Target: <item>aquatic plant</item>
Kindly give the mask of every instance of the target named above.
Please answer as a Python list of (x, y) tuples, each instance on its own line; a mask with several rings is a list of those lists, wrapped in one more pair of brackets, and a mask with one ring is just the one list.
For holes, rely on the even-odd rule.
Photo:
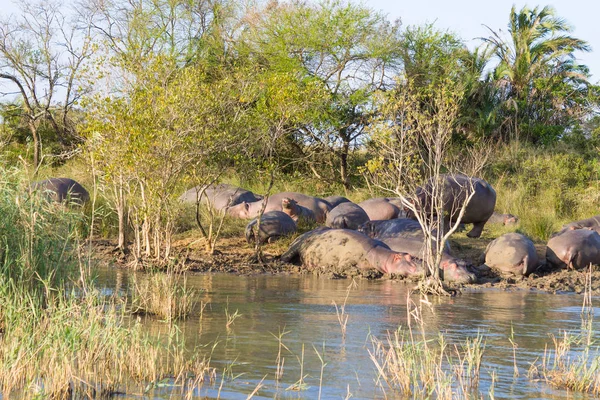
[(187, 288), (187, 279), (185, 275), (171, 271), (165, 272), (156, 272), (145, 275), (134, 274), (130, 276), (131, 300), (131, 310), (135, 313), (142, 313), (154, 315), (164, 320), (169, 322), (187, 317), (193, 310), (197, 302), (197, 294), (195, 290)]
[(479, 397), (478, 388), (482, 361), (485, 348), (485, 343), (481, 334), (473, 338), (467, 338), (464, 342), (451, 345), (442, 332), (437, 338), (426, 338), (424, 322), (421, 317), (422, 310), (413, 303), (411, 299), (407, 297), (408, 319), (408, 328), (400, 328), (393, 333), (389, 333), (384, 340), (372, 336), (373, 351), (369, 350), (370, 357), (378, 372), (377, 383), (385, 394), (390, 390), (400, 396), (409, 396), (413, 398), (430, 398), (445, 399)]

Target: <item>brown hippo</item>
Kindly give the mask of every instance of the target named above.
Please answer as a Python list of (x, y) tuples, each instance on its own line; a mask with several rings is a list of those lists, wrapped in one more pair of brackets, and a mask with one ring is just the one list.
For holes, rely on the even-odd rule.
[(497, 238), (488, 244), (484, 254), (485, 260), (485, 264), (489, 267), (498, 270), (503, 273), (518, 275), (527, 275), (534, 271), (538, 266), (539, 262), (535, 247), (532, 241), (524, 235), (517, 233), (507, 233)]
[(390, 202), (388, 198), (372, 198), (357, 204), (368, 214), (370, 220), (388, 220), (397, 218), (401, 212), (401, 208)]
[[(220, 184), (213, 184), (207, 185), (202, 195), (201, 202), (209, 205), (216, 210), (221, 211), (228, 207), (233, 206), (242, 202), (254, 202), (262, 199), (262, 196), (256, 195), (250, 191), (228, 184), (222, 183)], [(186, 203), (196, 203), (200, 195), (201, 195), (203, 186), (197, 186), (190, 189), (180, 196), (179, 200)]]
[(305, 207), (300, 206), (295, 200), (287, 197), (282, 198), (282, 211), (287, 214), (297, 223), (299, 220), (306, 223), (312, 223), (316, 222), (316, 220), (314, 212)]
[(282, 261), (289, 262), (299, 259), (302, 265), (313, 268), (326, 268), (331, 269), (335, 272), (343, 272), (349, 268), (356, 267), (360, 269), (375, 269), (384, 273), (391, 273), (406, 276), (415, 276), (423, 274), (423, 269), (419, 260), (413, 259), (408, 253), (401, 253), (390, 250), (388, 246), (381, 242), (370, 238), (353, 230), (321, 228), (304, 234), (299, 237), (291, 244), (289, 249), (281, 256)]
[(406, 218), (400, 218), (398, 219), (369, 221), (362, 224), (358, 229), (358, 231), (363, 233), (368, 236), (375, 239), (382, 239), (388, 237), (414, 237), (422, 239), (424, 236), (419, 222), (415, 220)]
[(331, 209), (335, 208), (338, 205), (342, 203), (351, 202), (350, 200), (342, 196), (339, 196), (335, 195), (333, 196), (329, 196), (324, 198), (325, 202), (326, 201), (331, 205)]
[(515, 216), (511, 214), (502, 214), (494, 212), (493, 212), (487, 222), (490, 223), (496, 224), (500, 224), (508, 226), (517, 224), (519, 219)]
[(595, 231), (588, 228), (583, 229), (569, 230), (553, 237), (548, 241), (546, 253), (546, 261), (552, 266), (561, 268), (576, 269), (586, 268), (589, 264), (600, 265), (600, 235)]
[[(474, 194), (466, 207), (462, 220), (463, 223), (472, 223), (474, 228), (466, 235), (473, 238), (479, 238), (486, 223), (491, 216), (494, 210), (496, 201), (496, 192), (487, 182), (482, 179), (459, 174), (448, 174), (440, 176), (444, 182), (444, 225), (448, 227), (450, 222), (455, 222), (459, 215), (462, 206), (469, 194), (474, 190)], [(416, 195), (422, 208), (423, 207), (427, 210), (431, 205), (431, 201), (430, 197), (432, 184), (430, 182), (416, 190)]]
[[(262, 243), (268, 242), (270, 243), (284, 236), (292, 234), (297, 230), (296, 224), (292, 218), (287, 214), (281, 211), (269, 211), (262, 215), (260, 223), (260, 229), (258, 229), (259, 241)], [(255, 243), (256, 237), (256, 231), (257, 219), (253, 219), (246, 227), (245, 234), (247, 241), (252, 244)]]
[(361, 225), (369, 220), (369, 218), (365, 211), (359, 205), (349, 202), (340, 204), (331, 210), (327, 215), (326, 222), (326, 226), (332, 228), (339, 228), (356, 230)]
[[(441, 270), (441, 275), (444, 281), (460, 283), (472, 283), (476, 282), (476, 276), (468, 271), (466, 266), (467, 262), (463, 260), (452, 257), (447, 250), (442, 253), (442, 258), (440, 266)], [(390, 237), (382, 238), (381, 241), (388, 245), (391, 250), (399, 252), (405, 252), (420, 259), (425, 259), (425, 248), (423, 240), (418, 238), (395, 236), (397, 237)]]
[[(282, 211), (282, 202), (283, 198), (290, 198), (296, 201), (299, 205), (311, 210), (314, 214), (317, 221), (321, 223), (325, 221), (326, 215), (330, 208), (330, 204), (323, 199), (299, 193), (291, 192), (281, 192), (268, 197), (265, 212), (272, 211)], [(227, 213), (233, 217), (244, 218), (252, 218), (257, 216), (265, 200), (263, 199), (258, 201), (250, 203), (246, 202), (242, 202), (227, 209)]]
[(557, 234), (560, 234), (568, 230), (572, 230), (588, 228), (597, 232), (600, 233), (600, 215), (589, 218), (573, 222), (563, 225), (562, 230)]
[(89, 194), (87, 190), (75, 180), (68, 178), (50, 178), (45, 180), (32, 183), (31, 186), (32, 189), (46, 194), (49, 200), (60, 202), (67, 202), (71, 204), (77, 204), (81, 205), (89, 200)]

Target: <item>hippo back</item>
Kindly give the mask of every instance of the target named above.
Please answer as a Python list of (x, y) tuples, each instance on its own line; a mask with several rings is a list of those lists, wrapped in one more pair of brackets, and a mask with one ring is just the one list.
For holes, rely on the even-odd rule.
[(400, 208), (393, 204), (386, 198), (373, 198), (364, 201), (358, 204), (368, 215), (370, 220), (387, 220), (397, 218), (400, 213)]
[[(207, 204), (219, 211), (231, 206), (234, 206), (243, 202), (251, 203), (259, 200), (263, 197), (254, 194), (250, 191), (228, 184), (223, 183), (215, 185), (213, 184), (206, 186), (200, 202)], [(203, 186), (197, 186), (190, 189), (180, 196), (180, 201), (188, 203), (196, 203), (199, 197), (202, 192)]]
[(497, 238), (489, 243), (485, 251), (485, 264), (504, 273), (508, 273), (516, 275), (527, 275), (534, 271), (537, 267), (539, 262), (536, 250), (532, 241), (524, 235), (517, 233), (507, 233)]
[(585, 228), (586, 229), (568, 230), (559, 235), (553, 237), (548, 241), (546, 253), (546, 258), (548, 263), (553, 266), (562, 268), (577, 269), (586, 268), (589, 264), (600, 265), (600, 236), (596, 231)]
[[(274, 241), (284, 236), (292, 234), (296, 231), (296, 225), (293, 219), (285, 213), (280, 211), (271, 211), (263, 214), (261, 218), (260, 225), (258, 231), (259, 241), (262, 243)], [(246, 226), (245, 235), (248, 243), (254, 243), (256, 239), (256, 227), (258, 220), (254, 219)]]
[(31, 186), (32, 189), (41, 191), (48, 195), (50, 200), (58, 202), (68, 201), (69, 203), (82, 204), (89, 200), (89, 194), (87, 190), (75, 180), (68, 178), (50, 178), (45, 180), (32, 183)]
[(358, 205), (350, 202), (346, 202), (341, 204), (340, 204), (331, 210), (327, 215), (326, 222), (326, 226), (334, 228), (350, 229), (355, 230), (365, 222), (369, 221), (369, 218), (365, 211)]
[(380, 239), (390, 237), (413, 237), (422, 239), (424, 236), (419, 222), (408, 218), (399, 218), (401, 219), (384, 220), (370, 221), (363, 224), (359, 227), (358, 231), (363, 233), (372, 238), (376, 238)]
[(339, 196), (335, 195), (333, 196), (329, 196), (324, 198), (323, 200), (327, 201), (330, 205), (332, 209), (339, 205), (340, 204), (344, 203), (351, 202), (350, 200), (342, 196)]

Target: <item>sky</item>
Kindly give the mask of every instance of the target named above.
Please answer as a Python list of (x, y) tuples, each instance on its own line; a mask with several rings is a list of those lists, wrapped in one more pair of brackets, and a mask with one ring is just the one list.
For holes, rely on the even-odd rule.
[(506, 34), (510, 10), (514, 4), (518, 10), (527, 5), (531, 8), (538, 6), (542, 8), (547, 5), (554, 7), (557, 16), (566, 20), (573, 29), (570, 35), (587, 41), (592, 48), (592, 52), (584, 53), (576, 53), (577, 62), (588, 66), (592, 75), (591, 82), (596, 83), (600, 81), (600, 0), (556, 0), (537, 3), (509, 0), (362, 0), (364, 4), (375, 10), (379, 10), (387, 14), (390, 20), (401, 19), (403, 26), (432, 23), (439, 29), (447, 29), (459, 35), (467, 44), (469, 48), (473, 48), (482, 42), (475, 38), (490, 36), (489, 31), (484, 25), (495, 31), (501, 30)]

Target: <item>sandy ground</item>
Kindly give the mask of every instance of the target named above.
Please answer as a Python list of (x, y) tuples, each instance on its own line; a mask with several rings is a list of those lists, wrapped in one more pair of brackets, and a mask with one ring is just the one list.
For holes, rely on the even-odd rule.
[[(279, 257), (287, 248), (293, 238), (264, 246), (262, 261), (257, 260), (253, 248), (241, 237), (226, 237), (219, 240), (215, 254), (209, 256), (204, 248), (203, 241), (196, 236), (189, 234), (175, 241), (173, 248), (174, 258), (179, 267), (187, 271), (199, 273), (212, 272), (225, 272), (240, 275), (263, 274), (320, 274), (325, 279), (333, 279), (357, 276), (368, 279), (405, 279), (394, 276), (384, 275), (374, 270), (368, 271), (354, 269), (340, 275), (281, 262)], [(543, 264), (533, 273), (526, 277), (503, 276), (481, 264), (480, 257), (489, 242), (493, 239), (492, 234), (484, 235), (478, 239), (470, 239), (462, 232), (453, 237), (451, 244), (453, 255), (466, 260), (472, 265), (468, 268), (478, 277), (477, 283), (463, 286), (466, 290), (478, 290), (488, 288), (511, 290), (535, 290), (556, 293), (570, 292), (583, 293), (587, 276), (585, 271), (550, 270)], [(135, 264), (131, 258), (114, 251), (115, 243), (107, 240), (96, 240), (94, 244), (95, 253), (98, 261), (119, 267), (134, 266), (140, 267), (141, 263)], [(591, 290), (593, 295), (600, 295), (600, 271), (596, 266), (591, 272)], [(540, 260), (545, 260), (545, 244), (537, 242), (536, 247)], [(457, 288), (454, 284), (450, 288)]]

